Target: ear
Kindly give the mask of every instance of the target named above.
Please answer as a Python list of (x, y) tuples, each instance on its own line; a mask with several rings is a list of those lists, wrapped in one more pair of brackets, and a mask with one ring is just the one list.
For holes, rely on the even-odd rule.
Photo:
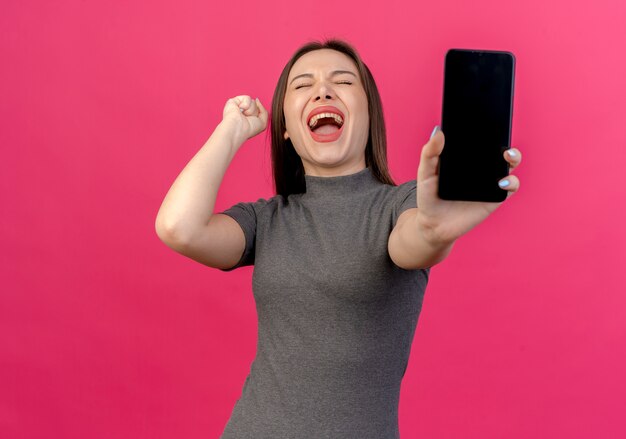
[(289, 137), (289, 135), (287, 131), (286, 130), (284, 134), (284, 138), (286, 141)]

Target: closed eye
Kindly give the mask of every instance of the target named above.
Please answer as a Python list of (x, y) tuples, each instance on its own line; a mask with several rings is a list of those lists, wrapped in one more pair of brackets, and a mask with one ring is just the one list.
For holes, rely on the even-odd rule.
[[(345, 81), (338, 81), (337, 84), (344, 84), (351, 85), (352, 83), (353, 82), (343, 80)], [(310, 86), (310, 84), (302, 84), (297, 86), (296, 85), (295, 89), (298, 89), (302, 87)]]

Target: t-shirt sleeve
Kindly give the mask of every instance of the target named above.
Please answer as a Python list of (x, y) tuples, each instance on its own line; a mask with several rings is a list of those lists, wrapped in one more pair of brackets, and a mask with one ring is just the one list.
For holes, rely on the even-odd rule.
[(416, 180), (412, 180), (398, 186), (394, 204), (393, 215), (393, 225), (394, 227), (401, 213), (408, 209), (417, 207), (417, 203)]
[[(417, 184), (416, 180), (411, 180), (397, 187), (399, 188), (394, 209), (393, 225), (395, 226), (397, 220), (401, 213), (408, 209), (417, 207)], [(429, 267), (421, 270), (426, 273), (424, 274), (428, 277), (431, 267)]]
[(221, 212), (218, 212), (230, 216), (238, 223), (244, 232), (245, 240), (245, 249), (239, 261), (233, 267), (219, 270), (228, 272), (240, 267), (254, 265), (255, 255), (255, 249), (258, 211), (267, 203), (267, 199), (260, 199), (255, 202), (240, 202)]

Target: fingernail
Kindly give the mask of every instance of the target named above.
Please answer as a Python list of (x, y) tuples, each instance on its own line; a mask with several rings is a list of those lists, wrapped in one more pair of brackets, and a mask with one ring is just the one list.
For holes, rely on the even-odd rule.
[(503, 180), (498, 183), (500, 187), (506, 187), (511, 183), (507, 180)]
[(514, 150), (508, 149), (510, 150), (507, 150), (508, 155), (511, 157), (516, 157), (517, 155)]
[(439, 127), (440, 126), (436, 125), (433, 130), (432, 132), (429, 140), (432, 139), (432, 138), (436, 133), (438, 131)]

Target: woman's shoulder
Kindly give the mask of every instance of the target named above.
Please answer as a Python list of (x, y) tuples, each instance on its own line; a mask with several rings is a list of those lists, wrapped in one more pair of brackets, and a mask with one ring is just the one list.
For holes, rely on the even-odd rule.
[(416, 178), (396, 185), (383, 185), (385, 193), (393, 200), (406, 198), (406, 196), (414, 192), (415, 194), (417, 185)]
[(410, 180), (403, 183), (399, 183), (395, 186), (390, 186), (396, 191), (411, 190), (415, 188), (417, 183), (416, 179), (412, 179), (414, 180)]
[(276, 195), (268, 197), (260, 197), (255, 200), (251, 201), (244, 201), (237, 204), (246, 205), (253, 209), (258, 213), (266, 209), (275, 209), (284, 203), (282, 195)]
[(396, 186), (388, 185), (387, 190), (387, 197), (392, 214), (392, 223), (395, 224), (399, 215), (407, 209), (417, 207), (417, 185), (416, 178), (397, 185)]

